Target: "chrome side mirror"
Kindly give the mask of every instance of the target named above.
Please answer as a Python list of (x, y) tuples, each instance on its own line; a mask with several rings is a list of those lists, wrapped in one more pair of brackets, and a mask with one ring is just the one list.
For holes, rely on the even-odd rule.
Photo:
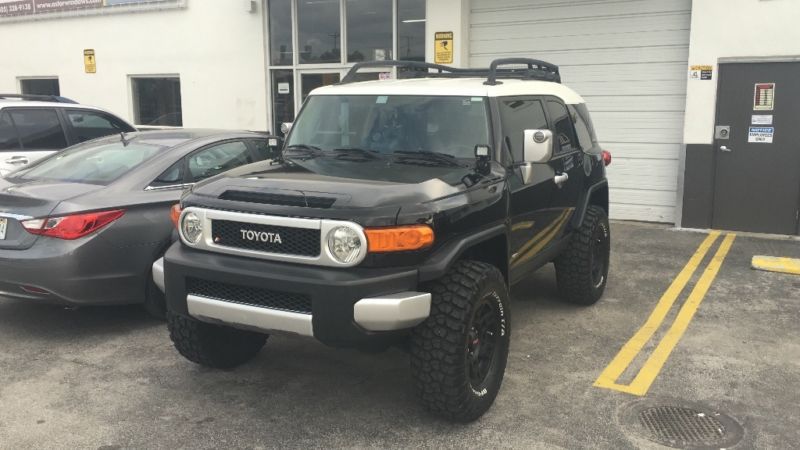
[(529, 184), (533, 181), (535, 165), (549, 162), (552, 157), (553, 151), (553, 136), (551, 130), (524, 130), (523, 146), (524, 160), (520, 167), (522, 176), (522, 180), (524, 184)]
[(288, 134), (291, 129), (293, 125), (293, 122), (284, 122), (280, 124), (280, 129), (281, 133), (285, 136), (288, 135)]

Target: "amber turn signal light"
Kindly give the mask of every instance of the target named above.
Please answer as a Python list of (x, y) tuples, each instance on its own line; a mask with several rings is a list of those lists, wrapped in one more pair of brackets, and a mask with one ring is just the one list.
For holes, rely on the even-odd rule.
[(171, 207), (170, 214), (170, 218), (175, 227), (178, 228), (178, 226), (182, 210), (180, 204), (176, 204)]
[(434, 232), (428, 225), (412, 225), (408, 226), (364, 229), (368, 242), (368, 251), (375, 253), (405, 251), (417, 250), (431, 246), (434, 241)]

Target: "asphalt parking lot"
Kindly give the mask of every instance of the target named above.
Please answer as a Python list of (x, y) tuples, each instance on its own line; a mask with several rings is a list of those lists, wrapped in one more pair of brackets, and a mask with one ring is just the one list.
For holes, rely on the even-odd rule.
[[(628, 419), (635, 405), (690, 405), (730, 415), (743, 429), (735, 448), (793, 448), (800, 438), (800, 277), (750, 270), (752, 255), (800, 257), (800, 241), (719, 235), (668, 309), (668, 290), (696, 252), (707, 235), (650, 225), (613, 223), (612, 270), (604, 299), (594, 307), (582, 308), (557, 302), (552, 268), (546, 267), (530, 280), (516, 286), (512, 310), (512, 347), (503, 388), (493, 408), (481, 420), (469, 425), (452, 425), (424, 413), (415, 400), (406, 355), (398, 349), (375, 355), (327, 348), (313, 341), (274, 336), (256, 360), (232, 371), (208, 370), (189, 363), (173, 350), (164, 324), (152, 319), (137, 307), (68, 309), (0, 299), (0, 448), (268, 448), (272, 447), (587, 448), (660, 448)], [(663, 317), (651, 338), (621, 364), (617, 352), (660, 311)], [(610, 388), (594, 386), (614, 363), (619, 375)], [(642, 396), (627, 393), (625, 386), (647, 387)], [(726, 256), (719, 253), (727, 240), (730, 249)]]

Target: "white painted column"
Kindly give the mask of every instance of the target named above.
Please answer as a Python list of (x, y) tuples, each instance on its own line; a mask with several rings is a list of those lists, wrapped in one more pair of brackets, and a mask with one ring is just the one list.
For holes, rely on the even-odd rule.
[(426, 62), (434, 62), (434, 37), (436, 32), (454, 32), (453, 45), (454, 53), (452, 66), (459, 67), (466, 67), (469, 63), (469, 30), (470, 0), (427, 0), (426, 15), (427, 20), (426, 27)]

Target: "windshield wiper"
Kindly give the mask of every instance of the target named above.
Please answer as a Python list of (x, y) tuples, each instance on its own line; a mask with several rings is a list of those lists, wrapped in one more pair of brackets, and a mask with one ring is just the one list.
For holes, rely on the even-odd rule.
[(375, 159), (382, 158), (381, 153), (377, 151), (354, 147), (346, 147), (342, 148), (338, 148), (331, 150), (336, 154), (336, 158), (346, 157), (353, 156), (365, 158), (370, 160)]
[[(290, 160), (296, 158), (296, 159), (305, 160), (314, 158), (323, 155), (324, 151), (318, 147), (304, 144), (294, 144), (296, 145), (291, 145), (285, 148), (282, 155), (284, 159)], [(287, 157), (286, 152), (291, 153), (291, 156)]]
[(440, 166), (453, 167), (463, 167), (463, 165), (459, 163), (453, 155), (445, 153), (421, 151), (396, 151), (392, 154), (398, 156), (399, 162), (408, 164), (412, 161), (420, 161)]

